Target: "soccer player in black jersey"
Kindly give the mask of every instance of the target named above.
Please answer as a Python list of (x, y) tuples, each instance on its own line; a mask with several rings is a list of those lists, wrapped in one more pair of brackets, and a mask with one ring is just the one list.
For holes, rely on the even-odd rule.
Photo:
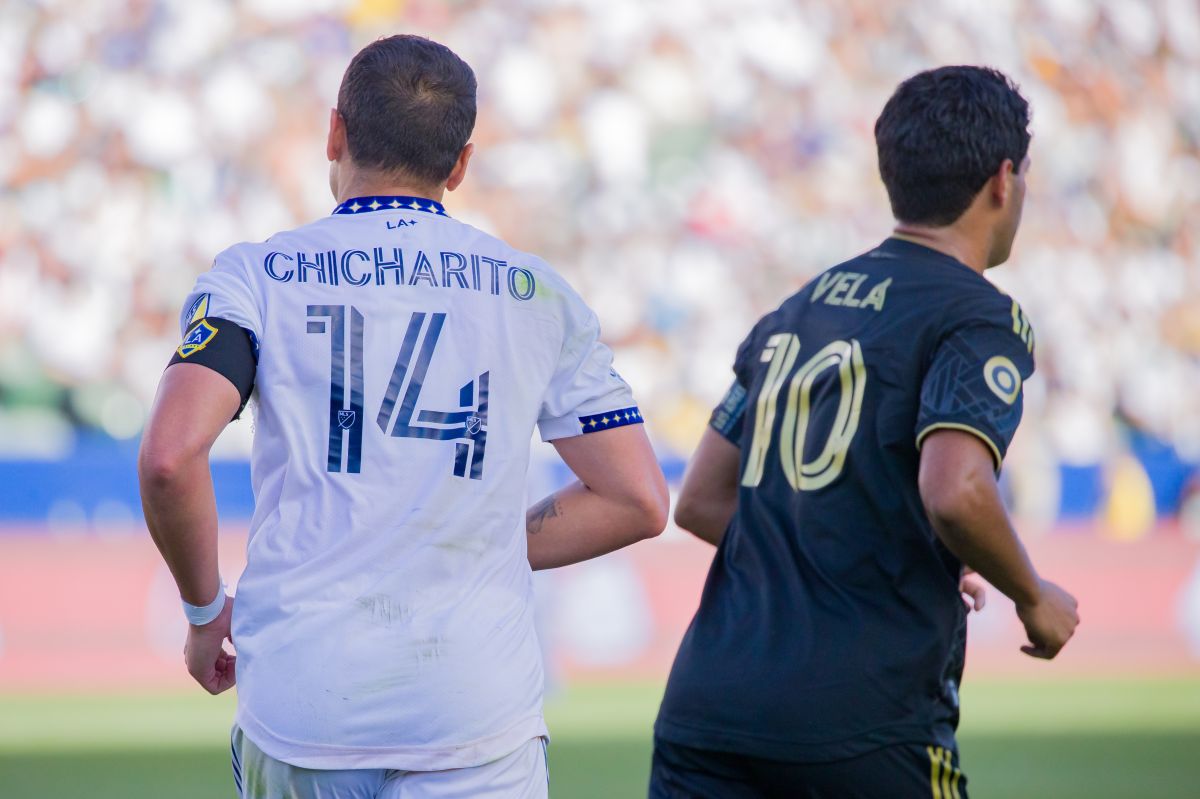
[(1019, 305), (982, 276), (985, 270), (1006, 261), (1019, 224), (1029, 163), (1028, 103), (1004, 75), (988, 68), (946, 67), (918, 74), (899, 85), (875, 125), (880, 170), (897, 223), (893, 235), (876, 248), (823, 273), (758, 322), (737, 351), (732, 388), (716, 410), (686, 473), (675, 515), (678, 525), (719, 546), (698, 609), (675, 661), (656, 725), (650, 797), (733, 799), (744, 797), (915, 799), (967, 799), (955, 741), (965, 644), (964, 566), (974, 570), (1013, 600), (1029, 639), (1026, 654), (1052, 659), (1070, 638), (1078, 622), (1074, 597), (1036, 573), (1002, 506), (995, 478), (1022, 414), (1022, 383), (1034, 372), (1032, 327)]

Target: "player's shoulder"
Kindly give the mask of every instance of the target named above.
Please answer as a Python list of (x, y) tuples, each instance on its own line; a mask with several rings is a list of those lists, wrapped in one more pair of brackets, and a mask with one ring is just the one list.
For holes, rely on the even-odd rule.
[(213, 261), (213, 269), (219, 271), (238, 268), (245, 269), (253, 262), (262, 260), (264, 256), (273, 251), (294, 249), (301, 239), (293, 239), (291, 235), (305, 228), (278, 232), (261, 241), (241, 241), (230, 244), (215, 255)]
[(974, 279), (955, 281), (955, 285), (949, 287), (943, 300), (946, 327), (952, 329), (982, 325), (1009, 331), (1032, 352), (1034, 345), (1034, 335), (1032, 321), (1017, 299), (1009, 295), (985, 277), (972, 272)]
[(859, 255), (836, 264), (818, 273), (785, 299), (774, 309), (763, 315), (755, 326), (754, 335), (769, 335), (776, 330), (795, 327), (798, 320), (814, 308), (826, 306), (844, 309), (863, 309), (879, 311), (884, 308), (892, 276), (877, 270), (864, 270), (865, 255)]
[(508, 263), (517, 265), (530, 270), (548, 282), (567, 283), (552, 266), (542, 258), (534, 254), (517, 248), (498, 236), (462, 220), (449, 218), (442, 221), (446, 224), (453, 226), (454, 238), (465, 248), (483, 250), (496, 253)]
[(740, 344), (735, 355), (734, 370), (743, 386), (749, 384), (749, 371), (753, 369), (765, 347), (769, 346), (773, 336), (778, 333), (793, 330), (797, 324), (796, 315), (803, 312), (808, 301), (806, 289), (802, 289), (788, 297), (774, 309), (762, 315), (755, 323)]
[(527, 279), (533, 302), (525, 304), (532, 309), (570, 309), (573, 313), (588, 312), (583, 299), (567, 279), (550, 263), (540, 256), (517, 248), (498, 236), (465, 222), (456, 219), (444, 220), (456, 226), (455, 239), (461, 248), (474, 252), (489, 252), (504, 262), (506, 268), (521, 270)]
[(911, 295), (905, 298), (908, 303), (924, 307), (928, 320), (940, 319), (950, 327), (972, 324), (1008, 325), (1015, 318), (1023, 321), (1017, 324), (1028, 326), (1028, 321), (1018, 303), (984, 275), (948, 254), (937, 251), (923, 245), (892, 237), (878, 247), (852, 260), (850, 265), (864, 268), (873, 263), (885, 264), (897, 278), (896, 293), (903, 294), (907, 288)]
[(301, 256), (323, 261), (329, 251), (343, 249), (336, 238), (335, 227), (329, 222), (334, 217), (322, 217), (297, 227), (278, 231), (259, 241), (245, 240), (231, 244), (216, 254), (209, 272), (210, 279), (234, 278), (242, 281), (254, 289), (276, 280), (292, 271), (290, 267)]
[(259, 241), (247, 240), (233, 243), (217, 254), (216, 261), (249, 261), (271, 252), (310, 248), (315, 240), (327, 239), (331, 231), (330, 221), (334, 217), (321, 217), (297, 227), (278, 231)]
[(999, 295), (990, 301), (988, 320), (999, 327), (1007, 329), (1020, 340), (1030, 354), (1034, 351), (1036, 338), (1031, 319), (1026, 313), (1017, 299), (997, 290)]
[(1005, 368), (1027, 380), (1035, 370), (1035, 334), (1029, 318), (1018, 301), (981, 277), (980, 282), (988, 285), (962, 292), (962, 296), (970, 299), (948, 305), (939, 341), (950, 349), (963, 351), (969, 361), (988, 355), (985, 369), (989, 374), (996, 369)]

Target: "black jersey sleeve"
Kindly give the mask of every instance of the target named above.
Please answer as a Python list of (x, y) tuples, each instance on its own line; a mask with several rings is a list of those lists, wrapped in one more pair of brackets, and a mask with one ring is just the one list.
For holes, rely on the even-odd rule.
[(761, 333), (770, 318), (769, 315), (759, 320), (739, 346), (734, 359), (733, 370), (737, 384), (748, 390), (753, 382), (754, 370), (761, 354)]
[(740, 443), (744, 422), (747, 391), (736, 379), (732, 384), (721, 402), (713, 411), (710, 418), (709, 425), (719, 434), (736, 445)]
[(219, 373), (228, 379), (240, 393), (241, 401), (234, 420), (240, 416), (252, 392), (257, 368), (257, 356), (253, 334), (230, 320), (214, 317), (204, 317), (196, 321), (185, 333), (183, 341), (176, 350), (168, 366), (180, 363), (190, 363), (202, 365)]
[(957, 429), (977, 435), (988, 447), (999, 469), (1021, 419), (1023, 407), (1023, 384), (1034, 372), (1031, 334), (1023, 335), (1019, 324), (1015, 326), (1006, 319), (989, 319), (969, 322), (956, 328), (943, 338), (923, 379), (916, 433), (917, 449), (929, 434), (939, 429)]
[(755, 326), (739, 346), (734, 361), (733, 369), (735, 379), (721, 401), (714, 409), (710, 417), (709, 424), (715, 431), (734, 444), (739, 444), (744, 424), (747, 397), (753, 378), (753, 368), (761, 349), (758, 343), (760, 331), (769, 317), (764, 317)]

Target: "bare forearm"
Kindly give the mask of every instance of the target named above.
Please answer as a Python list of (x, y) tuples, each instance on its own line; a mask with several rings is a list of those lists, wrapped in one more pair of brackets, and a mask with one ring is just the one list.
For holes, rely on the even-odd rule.
[(719, 545), (735, 512), (738, 499), (738, 477), (740, 451), (737, 445), (712, 428), (706, 428), (685, 473), (674, 514), (676, 524), (715, 546)]
[(992, 456), (980, 439), (970, 433), (956, 430), (940, 430), (933, 433), (926, 441), (922, 451), (918, 481), (921, 498), (934, 530), (949, 550), (1021, 607), (1037, 602), (1041, 589), (1041, 583), (1024, 548), (1011, 524), (1000, 497)]
[(735, 495), (729, 496), (694, 498), (686, 505), (681, 503), (675, 513), (675, 524), (714, 546), (719, 546), (736, 509), (737, 499)]
[(165, 370), (141, 444), (138, 461), (138, 472), (144, 513), (150, 534), (174, 577), (183, 600), (191, 605), (207, 605), (216, 597), (219, 587), (217, 556), (217, 513), (208, 458), (213, 443), (240, 406), (240, 393), (233, 383), (219, 372), (198, 364), (174, 364)]
[(930, 518), (935, 530), (945, 545), (962, 561), (1020, 606), (1035, 603), (1039, 592), (1039, 579), (1030, 559), (1011, 524), (996, 492), (983, 490), (970, 501), (963, 502), (951, 511), (931, 512)]
[(644, 509), (635, 504), (600, 494), (577, 482), (536, 503), (527, 513), (527, 542), (529, 563), (533, 570), (554, 568), (594, 558), (652, 536), (661, 530), (661, 525), (656, 529)]
[(1076, 600), (1060, 587), (1039, 577), (1009, 520), (999, 494), (992, 457), (981, 440), (968, 432), (946, 429), (933, 432), (922, 450), (918, 480), (921, 498), (934, 529), (947, 548), (1013, 601), (1030, 643), (1020, 649), (1030, 656), (1049, 659), (1054, 657), (1070, 638), (1079, 622)]
[(182, 599), (190, 604), (205, 605), (213, 600), (219, 589), (219, 576), (217, 559), (217, 512), (208, 461), (206, 457), (192, 459), (167, 474), (155, 474), (152, 469), (143, 468), (141, 475), (142, 502), (148, 529), (176, 582)]

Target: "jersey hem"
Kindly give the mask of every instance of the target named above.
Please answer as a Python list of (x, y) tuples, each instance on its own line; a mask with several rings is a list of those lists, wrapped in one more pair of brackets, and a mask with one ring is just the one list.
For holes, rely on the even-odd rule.
[(717, 730), (666, 720), (659, 717), (654, 726), (654, 736), (679, 745), (785, 762), (812, 763), (831, 762), (860, 756), (884, 747), (905, 744), (955, 744), (955, 736), (951, 731), (948, 742), (943, 740), (944, 735), (938, 735), (937, 726), (900, 725), (876, 730), (849, 739), (816, 743), (802, 743), (742, 733), (727, 729)]
[(981, 439), (989, 449), (993, 457), (995, 469), (998, 473), (1002, 467), (1003, 457), (999, 448), (987, 434), (977, 428), (967, 424), (956, 422), (937, 422), (927, 426), (920, 431), (916, 438), (916, 447), (919, 452), (924, 439), (933, 432), (939, 429), (951, 429), (970, 433)]
[(543, 715), (539, 713), (525, 718), (500, 733), (465, 743), (441, 746), (360, 747), (310, 743), (288, 739), (272, 732), (244, 707), (239, 706), (235, 716), (235, 723), (256, 746), (270, 757), (300, 768), (331, 770), (366, 769), (387, 769), (407, 771), (437, 771), (480, 766), (505, 757), (533, 738), (549, 736)]

